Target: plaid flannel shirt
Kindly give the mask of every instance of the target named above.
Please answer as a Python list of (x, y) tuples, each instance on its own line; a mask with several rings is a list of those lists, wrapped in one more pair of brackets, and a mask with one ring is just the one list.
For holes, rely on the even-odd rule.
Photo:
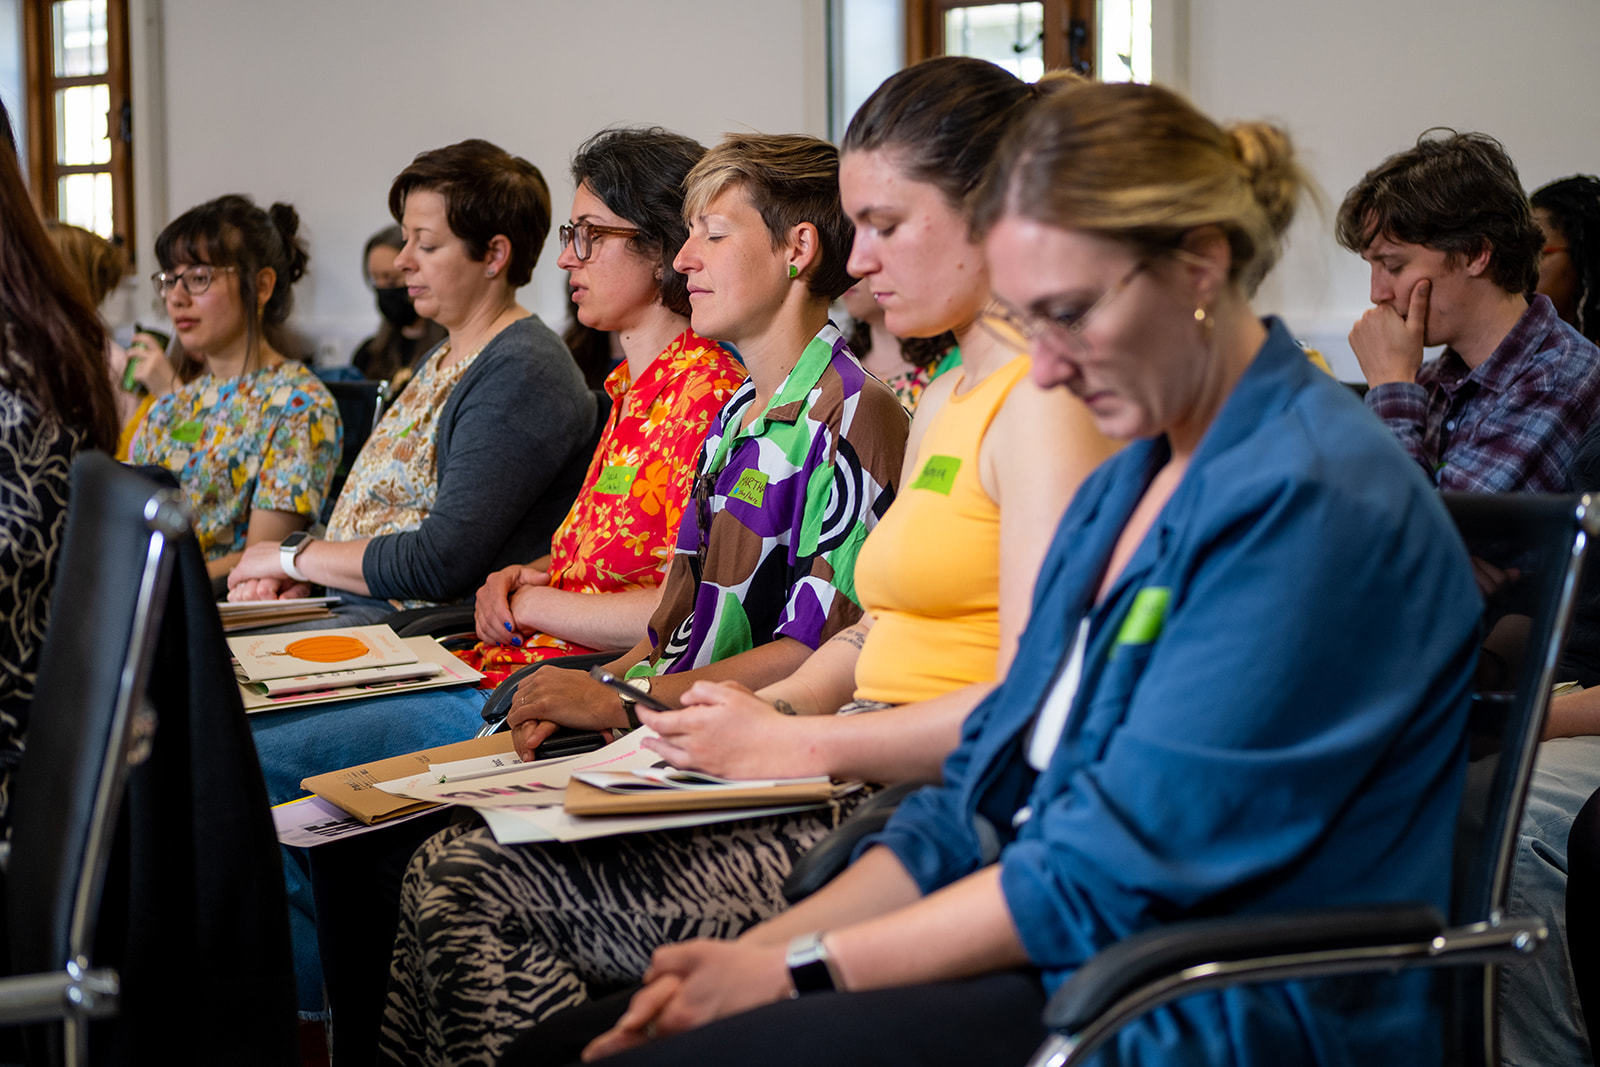
[(1384, 421), (1438, 489), (1481, 492), (1565, 492), (1571, 488), (1569, 469), (1582, 436), (1600, 412), (1600, 349), (1558, 318), (1548, 298), (1536, 294), (1521, 317), (1484, 363), (1472, 370), (1452, 348), (1421, 368), (1414, 383), (1389, 383), (1372, 388), (1366, 395), (1367, 406)]

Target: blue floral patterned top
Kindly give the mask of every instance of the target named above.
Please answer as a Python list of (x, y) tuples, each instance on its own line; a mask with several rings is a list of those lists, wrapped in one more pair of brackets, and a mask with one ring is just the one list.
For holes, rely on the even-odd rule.
[(323, 384), (302, 364), (286, 360), (277, 365), (219, 381), (208, 373), (156, 401), (129, 448), (131, 463), (157, 464), (173, 471), (185, 489), (194, 510), (195, 531), (208, 562), (244, 548), (251, 511), (257, 508), (297, 513), (313, 521), (319, 513), (341, 454), (342, 431), (335, 403)]

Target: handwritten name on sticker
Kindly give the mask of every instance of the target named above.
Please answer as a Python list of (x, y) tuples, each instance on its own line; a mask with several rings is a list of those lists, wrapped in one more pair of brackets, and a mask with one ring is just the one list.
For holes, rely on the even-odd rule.
[(627, 492), (635, 479), (639, 466), (610, 465), (605, 468), (596, 481), (594, 491), (600, 494), (621, 495)]
[(962, 465), (961, 457), (945, 455), (934, 455), (929, 457), (913, 484), (912, 488), (932, 491), (947, 496), (951, 493), (955, 479)]
[(742, 473), (737, 483), (729, 494), (730, 498), (740, 500), (757, 508), (761, 507), (769, 478), (766, 473), (756, 470), (748, 470)]

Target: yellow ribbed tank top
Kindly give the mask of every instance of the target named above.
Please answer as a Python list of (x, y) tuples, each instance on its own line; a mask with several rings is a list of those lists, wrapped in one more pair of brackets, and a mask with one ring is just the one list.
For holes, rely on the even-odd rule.
[(999, 638), (999, 508), (982, 486), (978, 468), (980, 443), (1008, 394), (1028, 374), (1029, 358), (1021, 356), (998, 369), (965, 394), (952, 393), (921, 440), (912, 478), (865, 541), (856, 563), (855, 582), (862, 606), (876, 618), (856, 664), (856, 698), (897, 704), (932, 698), (967, 685), (995, 680)]

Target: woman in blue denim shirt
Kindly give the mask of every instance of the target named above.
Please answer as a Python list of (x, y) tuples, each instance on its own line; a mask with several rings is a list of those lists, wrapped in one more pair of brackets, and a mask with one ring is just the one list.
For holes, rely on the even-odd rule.
[[(1044, 1035), (1038, 1016), (1046, 997), (1097, 951), (1139, 930), (1194, 917), (1410, 899), (1446, 906), (1452, 828), (1466, 758), (1462, 741), (1480, 605), (1463, 547), (1426, 481), (1352, 395), (1308, 363), (1281, 323), (1256, 317), (1248, 299), (1274, 258), (1303, 182), (1284, 133), (1256, 123), (1221, 129), (1167, 89), (1091, 84), (1048, 98), (1014, 131), (979, 197), (996, 300), (992, 324), (1033, 351), (1035, 382), (1071, 389), (1107, 434), (1132, 442), (1085, 483), (1062, 521), (1036, 587), (1033, 613), (1005, 682), (971, 714), (939, 785), (916, 793), (854, 865), (823, 891), (733, 942), (697, 941), (658, 950), (645, 987), (587, 1056), (624, 1051), (614, 1063), (1021, 1063)], [(1295, 984), (1195, 995), (1126, 1027), (1105, 1059), (1124, 1063), (1438, 1063), (1441, 1054), (1424, 974), (1389, 979)]]

